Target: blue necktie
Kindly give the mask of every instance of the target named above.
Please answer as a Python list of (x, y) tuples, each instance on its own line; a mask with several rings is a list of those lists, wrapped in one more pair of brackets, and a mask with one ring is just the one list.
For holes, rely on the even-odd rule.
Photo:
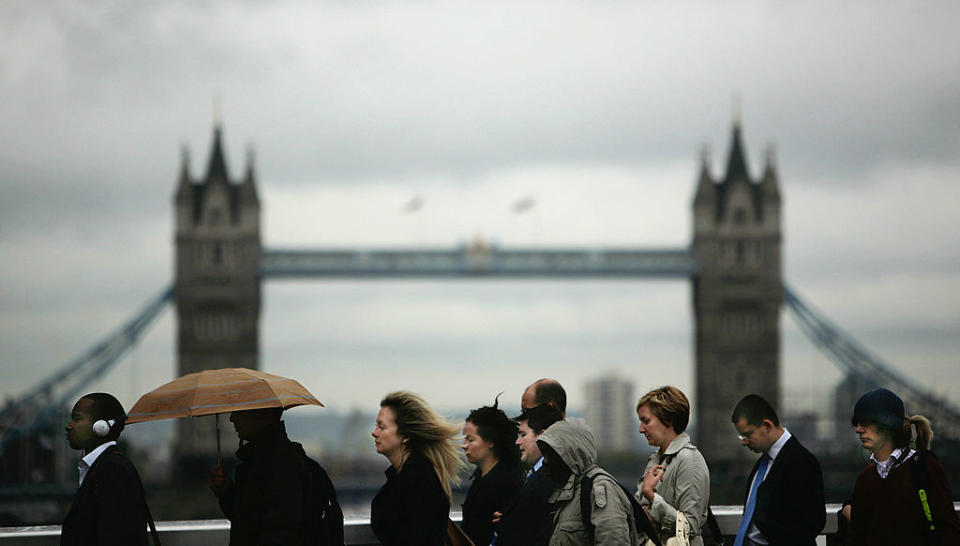
[(754, 478), (743, 513), (734, 544), (734, 546), (742, 546), (751, 523), (756, 504), (757, 491), (765, 476), (766, 471), (771, 459), (764, 453), (760, 459), (760, 463)]

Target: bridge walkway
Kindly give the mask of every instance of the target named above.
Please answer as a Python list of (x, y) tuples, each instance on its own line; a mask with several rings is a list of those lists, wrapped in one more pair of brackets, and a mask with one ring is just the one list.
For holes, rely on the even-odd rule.
[[(164, 546), (206, 546), (227, 545), (229, 535), (229, 522), (225, 520), (194, 520), (190, 521), (165, 521), (156, 523)], [(54, 546), (59, 544), (60, 526), (0, 527), (0, 546)], [(379, 544), (371, 530), (368, 516), (347, 516), (345, 524), (345, 541), (348, 546), (373, 546)], [(723, 534), (731, 537), (735, 534), (744, 506), (712, 506)], [(817, 541), (818, 545), (827, 545), (827, 536), (837, 533), (837, 513), (841, 506), (837, 504), (826, 504), (825, 508), (826, 516), (826, 526)], [(455, 521), (460, 521), (460, 513), (454, 512), (451, 517)], [(960, 515), (960, 502), (954, 502), (954, 508)]]

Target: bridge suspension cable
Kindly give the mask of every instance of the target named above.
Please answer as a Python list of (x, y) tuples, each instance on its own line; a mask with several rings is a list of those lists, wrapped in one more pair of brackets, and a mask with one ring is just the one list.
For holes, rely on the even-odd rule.
[(784, 284), (784, 296), (787, 306), (808, 339), (842, 370), (849, 376), (853, 376), (864, 383), (878, 387), (886, 387), (898, 393), (908, 404), (910, 413), (922, 413), (933, 420), (937, 430), (953, 438), (960, 438), (960, 410), (947, 400), (928, 391), (896, 370), (877, 356), (871, 353), (852, 337), (801, 300), (795, 291)]
[(0, 412), (0, 449), (15, 437), (37, 429), (59, 416), (62, 407), (73, 400), (85, 387), (111, 369), (140, 339), (162, 310), (173, 299), (174, 289), (171, 284), (152, 299), (142, 310), (117, 330), (57, 371)]

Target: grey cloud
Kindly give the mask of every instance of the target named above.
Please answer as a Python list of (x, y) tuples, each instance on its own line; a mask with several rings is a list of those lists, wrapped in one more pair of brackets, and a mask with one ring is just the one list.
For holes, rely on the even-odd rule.
[[(612, 3), (459, 4), (192, 2), (77, 5), (2, 4), (0, 12), (0, 257), (5, 265), (0, 284), (0, 359), (28, 371), (77, 353), (126, 318), (170, 279), (173, 193), (182, 141), (190, 146), (195, 177), (205, 168), (211, 130), (211, 97), (222, 92), (231, 172), (240, 175), (246, 143), (256, 145), (262, 192), (387, 185), (415, 189), (427, 184), (476, 189), (525, 169), (576, 170), (584, 179), (554, 185), (596, 184), (590, 173), (610, 167), (650, 179), (691, 195), (701, 143), (711, 145), (714, 173), (722, 170), (729, 139), (731, 95), (742, 93), (746, 143), (752, 170), (757, 174), (767, 141), (777, 142), (785, 197), (787, 278), (848, 327), (875, 340), (900, 330), (904, 346), (954, 336), (958, 317), (940, 308), (956, 305), (945, 296), (924, 321), (915, 306), (887, 295), (925, 281), (949, 295), (956, 281), (954, 201), (960, 142), (960, 50), (954, 26), (960, 7), (951, 1), (927, 6), (738, 3), (673, 6)], [(308, 366), (320, 351), (346, 366), (355, 356), (386, 363), (383, 349), (402, 348), (401, 360), (433, 369), (446, 360), (465, 363), (526, 359), (537, 372), (568, 352), (565, 371), (597, 359), (644, 362), (648, 348), (667, 362), (689, 362), (688, 298), (659, 307), (625, 297), (636, 311), (605, 307), (607, 287), (584, 288), (596, 301), (583, 307), (625, 324), (565, 341), (563, 327), (545, 326), (526, 334), (539, 345), (506, 339), (502, 349), (468, 340), (423, 336), (359, 342), (332, 326), (320, 350), (290, 317), (303, 317), (308, 329), (337, 321), (337, 308), (365, 299), (375, 308), (377, 290), (338, 290), (313, 298), (268, 288), (265, 361)], [(517, 295), (493, 296), (452, 284), (427, 294), (412, 289), (384, 299), (389, 306), (422, 299), (440, 307), (457, 301), (495, 308), (510, 306)], [(156, 331), (143, 358), (168, 362), (152, 379), (171, 374), (172, 326)], [(565, 208), (571, 219), (559, 229), (546, 212), (541, 218), (553, 243), (577, 220), (602, 235), (603, 211), (585, 219)], [(876, 276), (896, 278), (888, 284), (869, 284), (890, 312), (877, 313), (849, 294)], [(683, 243), (690, 210), (684, 205), (664, 232)], [(660, 331), (641, 320), (649, 310), (664, 309)], [(622, 233), (635, 225), (620, 223), (614, 237), (621, 242), (650, 235)], [(379, 210), (355, 204), (342, 214), (356, 216)], [(637, 352), (629, 338), (650, 332)], [(690, 165), (683, 181), (675, 177), (676, 165)], [(265, 215), (285, 214), (266, 199)], [(638, 215), (658, 207), (653, 203), (637, 203)], [(942, 341), (937, 354), (948, 354), (954, 345)], [(437, 344), (436, 360), (422, 344)], [(547, 290), (537, 297), (563, 299)], [(293, 236), (288, 230), (267, 243)]]
[[(203, 136), (209, 98), (219, 88), (226, 96), (230, 138), (255, 141), (276, 180), (344, 183), (372, 176), (402, 176), (419, 173), (469, 173), (525, 163), (564, 162), (612, 163), (661, 162), (690, 157), (703, 140), (712, 143), (718, 157), (725, 154), (730, 95), (742, 91), (754, 157), (765, 140), (776, 140), (793, 168), (858, 171), (880, 160), (951, 161), (957, 140), (951, 119), (958, 115), (957, 54), (947, 41), (953, 32), (942, 23), (895, 8), (854, 37), (843, 23), (823, 23), (818, 6), (785, 9), (739, 20), (706, 5), (689, 11), (729, 17), (683, 26), (683, 10), (565, 7), (548, 14), (531, 7), (516, 8), (508, 26), (483, 7), (293, 7), (316, 24), (315, 34), (305, 35), (286, 7), (175, 4), (119, 7), (53, 17), (61, 33), (66, 100), (103, 116), (100, 127), (89, 113), (73, 121), (85, 140), (141, 132), (143, 126), (120, 128), (125, 121), (146, 120), (153, 144), (134, 154), (140, 163), (163, 147), (172, 148), (184, 133)], [(862, 10), (840, 7), (834, 18), (855, 25)], [(397, 26), (384, 25), (386, 14), (397, 17)], [(755, 33), (754, 40), (742, 40), (737, 33)], [(194, 153), (205, 155), (205, 137)]]

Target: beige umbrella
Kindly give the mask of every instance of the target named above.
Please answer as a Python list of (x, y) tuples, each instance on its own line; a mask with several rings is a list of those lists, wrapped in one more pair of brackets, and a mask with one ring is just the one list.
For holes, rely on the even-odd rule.
[[(127, 424), (149, 421), (193, 416), (212, 415), (237, 411), (277, 407), (287, 408), (303, 405), (324, 406), (296, 380), (245, 368), (228, 368), (203, 371), (186, 375), (162, 386), (142, 396), (128, 413)], [(219, 419), (217, 419), (217, 433), (218, 461), (220, 456)]]

